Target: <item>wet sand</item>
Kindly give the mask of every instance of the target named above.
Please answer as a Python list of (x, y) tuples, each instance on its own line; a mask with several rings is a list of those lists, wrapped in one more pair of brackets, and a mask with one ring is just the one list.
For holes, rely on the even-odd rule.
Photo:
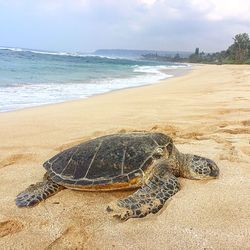
[[(85, 100), (69, 102), (0, 114), (0, 178), (0, 249), (250, 249), (250, 77), (250, 66), (236, 65), (217, 66), (213, 65), (196, 65), (189, 74), (164, 81), (158, 84), (137, 88), (128, 89), (92, 97)], [(204, 181), (181, 179), (181, 190), (169, 200), (160, 212), (142, 219), (131, 219), (122, 223), (110, 218), (105, 209), (109, 202), (127, 196), (132, 191), (102, 193), (84, 192), (68, 190), (62, 191), (33, 208), (17, 208), (14, 202), (15, 196), (29, 185), (41, 180), (45, 171), (42, 166), (43, 162), (62, 150), (91, 138), (112, 133), (144, 130), (163, 132), (173, 137), (176, 145), (182, 152), (199, 154), (215, 160), (222, 171), (219, 179)]]

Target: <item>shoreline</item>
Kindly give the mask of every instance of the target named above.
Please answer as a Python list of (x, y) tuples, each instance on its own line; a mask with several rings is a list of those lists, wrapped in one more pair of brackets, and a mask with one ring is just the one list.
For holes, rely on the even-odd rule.
[[(157, 249), (163, 246), (170, 249), (246, 249), (250, 247), (250, 216), (249, 207), (250, 173), (249, 169), (250, 159), (249, 143), (250, 139), (250, 85), (250, 65), (194, 65), (189, 73), (179, 77), (173, 77), (155, 84), (139, 87), (118, 90), (84, 99), (15, 111), (0, 113), (0, 138), (1, 142), (0, 163), (1, 182), (0, 187), (0, 249), (42, 249), (83, 249), (129, 249)], [(41, 164), (60, 151), (92, 138), (112, 133), (120, 133), (143, 130), (166, 133), (172, 137), (177, 148), (184, 153), (192, 153), (210, 158), (218, 164), (221, 173), (219, 178), (211, 181), (199, 181), (180, 178), (181, 189), (164, 207), (159, 213), (150, 215), (143, 219), (131, 219), (124, 223), (120, 223), (109, 217), (105, 210), (108, 203), (128, 195), (132, 191), (99, 193), (79, 192), (66, 189), (51, 197), (33, 208), (27, 209), (20, 209), (15, 206), (14, 200), (17, 194), (31, 184), (41, 181), (45, 172)]]
[[(126, 89), (135, 88), (140, 88), (146, 86), (154, 85), (172, 78), (179, 77), (189, 73), (192, 69), (191, 65), (188, 65), (187, 67), (171, 69), (169, 69), (159, 70), (163, 73), (166, 74), (166, 77), (157, 81), (146, 83), (142, 85), (128, 86), (123, 88), (113, 89), (110, 90), (105, 92), (100, 93), (96, 93), (89, 96), (80, 98), (64, 100), (58, 102), (52, 103), (47, 103), (35, 105), (33, 106), (20, 108), (12, 110), (2, 111), (0, 113), (6, 113), (18, 111), (22, 111), (23, 110), (36, 108), (45, 106), (52, 105), (60, 104), (69, 102), (80, 101), (88, 99), (95, 96), (104, 95), (112, 92), (126, 90)], [(129, 81), (129, 77), (127, 80)]]

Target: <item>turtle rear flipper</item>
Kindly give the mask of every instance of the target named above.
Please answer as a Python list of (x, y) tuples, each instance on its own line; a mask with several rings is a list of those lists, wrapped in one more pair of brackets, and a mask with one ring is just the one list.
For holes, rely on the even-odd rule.
[(50, 180), (45, 180), (45, 181), (30, 185), (29, 187), (19, 194), (17, 196), (15, 202), (18, 207), (22, 207), (33, 206), (37, 204), (41, 201), (44, 200), (50, 196), (54, 195), (54, 194), (63, 189), (64, 189), (64, 187)]
[(172, 196), (179, 191), (179, 184), (177, 178), (170, 172), (168, 170), (167, 164), (161, 163), (156, 165), (154, 170), (152, 174), (146, 181), (144, 185), (134, 193), (124, 199), (119, 200), (116, 202), (112, 203), (107, 207), (107, 211), (111, 213), (113, 216), (118, 218), (122, 220), (126, 220), (130, 218), (140, 218), (144, 217), (150, 213), (157, 213), (163, 206), (166, 201)]

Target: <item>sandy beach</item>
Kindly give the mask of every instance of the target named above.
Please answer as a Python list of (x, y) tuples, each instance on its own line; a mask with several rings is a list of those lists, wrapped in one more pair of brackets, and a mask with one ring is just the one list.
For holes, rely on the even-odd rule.
[[(250, 66), (238, 65), (194, 65), (192, 71), (186, 75), (166, 80), (154, 85), (117, 91), (81, 100), (5, 113), (0, 113), (0, 177), (0, 249), (250, 249), (250, 86)], [(42, 180), (45, 171), (42, 166), (43, 162), (64, 149), (89, 139), (112, 133), (144, 130), (149, 131), (159, 131), (172, 136), (178, 149), (186, 153), (193, 153), (213, 159), (219, 166), (221, 173), (218, 179), (207, 181), (200, 181), (181, 179), (181, 190), (169, 200), (160, 212), (142, 219), (131, 219), (126, 222), (119, 222), (108, 215), (105, 210), (109, 202), (126, 196), (132, 191), (99, 193), (74, 191), (66, 189), (62, 191), (33, 208), (18, 209), (13, 201), (17, 194), (31, 184)]]

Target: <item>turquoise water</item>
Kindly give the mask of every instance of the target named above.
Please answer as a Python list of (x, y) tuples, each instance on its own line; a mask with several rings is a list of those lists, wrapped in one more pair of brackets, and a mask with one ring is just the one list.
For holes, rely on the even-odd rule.
[(136, 59), (114, 58), (105, 57), (83, 54), (72, 54), (68, 53), (35, 51), (30, 50), (7, 48), (0, 48), (0, 112), (8, 111), (45, 104), (56, 103), (81, 98), (86, 98), (93, 95), (107, 92), (113, 90), (149, 84), (171, 76), (163, 73), (162, 69), (184, 67), (185, 65), (148, 61)]

